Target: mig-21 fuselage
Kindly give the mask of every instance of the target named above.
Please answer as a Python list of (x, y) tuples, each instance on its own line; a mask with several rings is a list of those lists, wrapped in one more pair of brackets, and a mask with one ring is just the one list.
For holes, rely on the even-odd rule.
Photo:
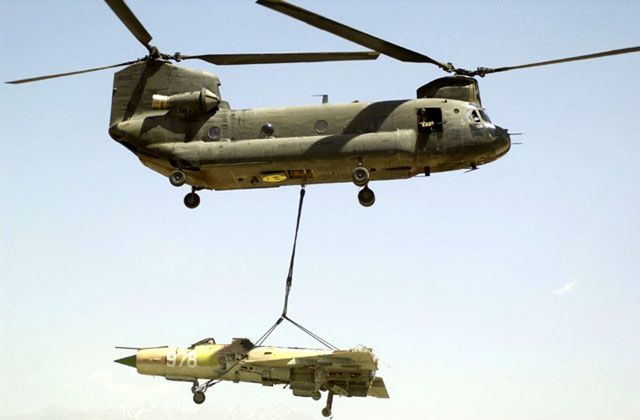
[[(267, 386), (282, 384), (288, 385), (295, 396), (308, 397), (318, 400), (324, 390), (328, 393), (327, 405), (323, 410), (323, 415), (330, 416), (333, 395), (349, 397), (362, 397), (371, 396), (381, 398), (389, 398), (387, 391), (382, 378), (375, 376), (378, 368), (378, 361), (371, 349), (361, 347), (345, 350), (329, 350), (258, 346), (254, 346), (249, 339), (234, 339), (231, 344), (216, 344), (214, 339), (210, 338), (200, 341), (186, 348), (170, 347), (140, 348), (135, 355), (116, 360), (115, 362), (136, 368), (139, 374), (165, 377), (168, 380), (192, 382), (193, 400), (199, 404), (204, 402), (206, 389), (215, 381), (223, 381), (257, 383)], [(203, 384), (198, 383), (199, 379), (209, 380)]]

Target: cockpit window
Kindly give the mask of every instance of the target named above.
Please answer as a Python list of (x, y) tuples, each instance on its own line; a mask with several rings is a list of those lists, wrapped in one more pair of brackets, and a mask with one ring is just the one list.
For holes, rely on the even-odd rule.
[(487, 113), (482, 109), (472, 108), (469, 114), (469, 118), (475, 123), (480, 123), (484, 121), (485, 122), (491, 124), (491, 121)]
[(491, 123), (491, 120), (488, 115), (484, 110), (479, 110), (479, 112), (482, 118), (485, 122)]
[(209, 337), (201, 340), (195, 343), (193, 343), (190, 347), (189, 345), (189, 349), (193, 349), (197, 346), (202, 345), (211, 345), (216, 344), (215, 339), (211, 337)]

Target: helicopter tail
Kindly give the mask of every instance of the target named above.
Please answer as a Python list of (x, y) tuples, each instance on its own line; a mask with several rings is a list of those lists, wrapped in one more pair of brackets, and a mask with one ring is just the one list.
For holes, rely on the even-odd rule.
[(110, 127), (120, 122), (128, 120), (135, 115), (152, 111), (152, 96), (157, 95), (168, 96), (199, 91), (206, 89), (220, 98), (219, 85), (219, 79), (211, 73), (179, 67), (165, 61), (146, 61), (133, 64), (114, 74), (114, 79), (110, 123)]

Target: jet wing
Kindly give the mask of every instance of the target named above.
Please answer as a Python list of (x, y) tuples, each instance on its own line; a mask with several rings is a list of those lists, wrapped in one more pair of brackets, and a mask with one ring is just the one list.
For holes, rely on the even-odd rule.
[(381, 377), (375, 377), (372, 381), (368, 391), (368, 396), (379, 398), (389, 398), (389, 395), (383, 380)]
[(329, 366), (330, 365), (352, 365), (352, 360), (348, 358), (331, 356), (308, 356), (306, 357), (297, 357), (290, 360), (287, 364), (288, 366), (297, 367)]
[(304, 356), (277, 358), (270, 358), (243, 360), (242, 365), (248, 365), (266, 367), (289, 367), (293, 368), (298, 367), (306, 367), (333, 366), (337, 367), (350, 366), (355, 366), (352, 359), (341, 357), (335, 357), (324, 355), (320, 355), (316, 356)]
[(331, 353), (324, 352), (313, 354), (298, 354), (294, 351), (288, 353), (278, 354), (274, 352), (267, 357), (261, 356), (255, 358), (250, 357), (242, 362), (243, 365), (249, 365), (267, 367), (317, 367), (321, 366), (329, 368), (342, 369), (377, 370), (377, 361), (371, 352), (367, 351), (344, 350), (338, 350)]
[(346, 369), (354, 368), (356, 369), (369, 370), (373, 371), (377, 370), (377, 359), (371, 351), (367, 349), (363, 350), (359, 349), (355, 349), (351, 350), (338, 350), (326, 357), (334, 360), (337, 366)]

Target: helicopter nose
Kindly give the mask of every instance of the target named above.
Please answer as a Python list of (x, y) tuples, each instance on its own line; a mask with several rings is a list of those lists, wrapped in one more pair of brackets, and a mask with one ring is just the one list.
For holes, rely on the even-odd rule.
[(499, 156), (506, 154), (510, 150), (511, 142), (510, 136), (507, 129), (501, 128), (503, 127), (496, 126), (496, 151)]

